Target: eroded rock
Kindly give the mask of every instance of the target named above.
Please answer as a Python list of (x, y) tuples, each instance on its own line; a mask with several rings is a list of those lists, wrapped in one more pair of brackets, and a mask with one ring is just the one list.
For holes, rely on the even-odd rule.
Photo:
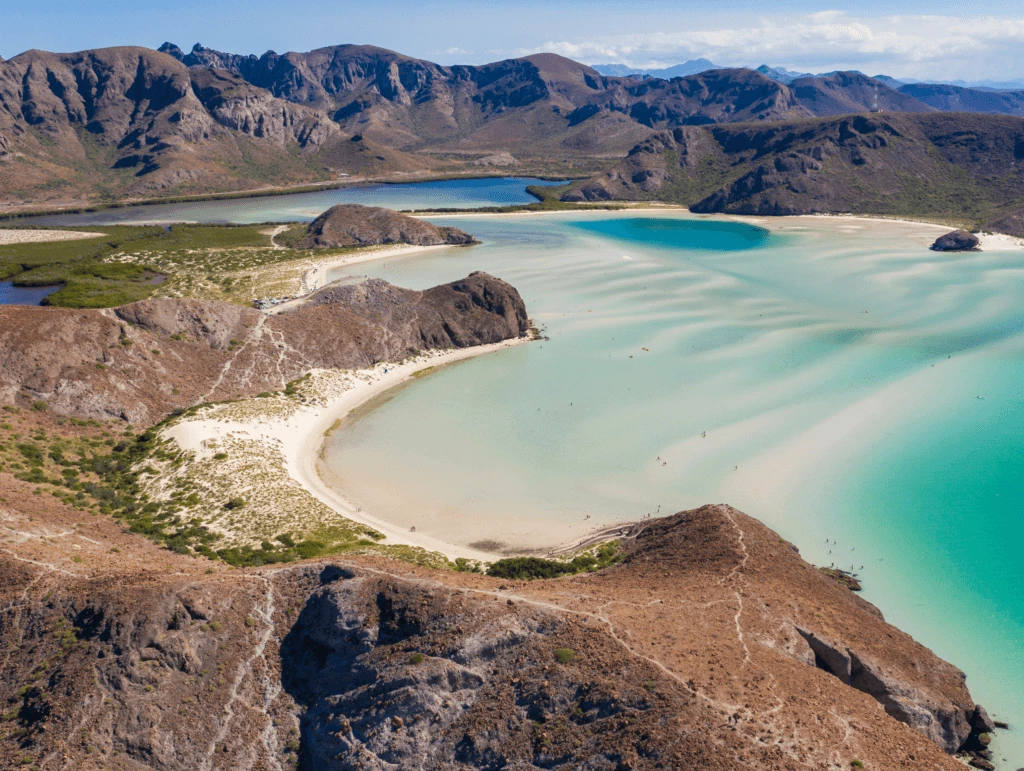
[(329, 209), (314, 220), (308, 227), (308, 235), (297, 245), (304, 249), (393, 244), (428, 245), (469, 245), (477, 242), (470, 234), (453, 227), (440, 227), (423, 220), (382, 207), (371, 207), (354, 204), (339, 204)]

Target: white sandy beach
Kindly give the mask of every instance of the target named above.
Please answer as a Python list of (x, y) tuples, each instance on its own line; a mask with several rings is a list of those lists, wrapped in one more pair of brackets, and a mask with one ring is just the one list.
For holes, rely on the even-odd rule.
[(345, 518), (374, 528), (386, 536), (384, 543), (410, 545), (441, 553), (451, 559), (460, 557), (491, 562), (501, 555), (451, 544), (432, 537), (398, 528), (361, 510), (324, 482), (319, 473), (321, 449), (331, 429), (354, 410), (391, 388), (407, 382), (417, 373), (425, 369), (447, 365), (473, 357), (490, 354), (528, 341), (526, 337), (494, 344), (454, 350), (430, 352), (400, 364), (381, 364), (371, 369), (346, 372), (346, 387), (321, 406), (302, 405), (285, 418), (266, 416), (238, 422), (209, 419), (185, 420), (172, 425), (163, 435), (176, 441), (183, 450), (195, 452), (199, 457), (215, 453), (213, 447), (229, 435), (275, 445), (283, 455), (288, 474), (313, 496)]
[(0, 228), (0, 245), (53, 242), (88, 239), (102, 237), (107, 234), (90, 232), (61, 230), (23, 229), (8, 229)]

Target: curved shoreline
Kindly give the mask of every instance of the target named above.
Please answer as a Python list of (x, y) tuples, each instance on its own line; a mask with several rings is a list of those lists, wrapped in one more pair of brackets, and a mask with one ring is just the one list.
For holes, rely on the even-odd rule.
[[(184, 450), (202, 457), (213, 455), (215, 447), (228, 438), (239, 438), (274, 447), (281, 454), (284, 473), (307, 493), (340, 517), (372, 528), (386, 535), (383, 544), (413, 546), (442, 554), (450, 560), (461, 557), (482, 561), (492, 561), (504, 555), (452, 544), (424, 533), (410, 532), (363, 511), (327, 483), (320, 475), (321, 453), (330, 433), (352, 412), (387, 391), (407, 383), (420, 372), (510, 348), (531, 341), (529, 336), (467, 348), (432, 351), (400, 363), (382, 363), (370, 369), (346, 371), (314, 371), (328, 376), (333, 384), (320, 403), (298, 405), (283, 415), (275, 415), (273, 409), (253, 412), (241, 419), (219, 417), (214, 414), (202, 414), (174, 423), (163, 432), (163, 436), (173, 440)], [(273, 401), (254, 398), (246, 401), (251, 405), (271, 407)]]
[(524, 337), (497, 343), (438, 353), (429, 353), (414, 360), (396, 365), (379, 365), (372, 370), (359, 371), (359, 375), (368, 377), (314, 415), (303, 433), (296, 432), (294, 442), (285, 441), (282, 448), (285, 455), (287, 472), (309, 493), (342, 516), (380, 531), (386, 536), (386, 542), (417, 546), (440, 553), (453, 560), (460, 557), (482, 561), (493, 561), (503, 555), (453, 544), (426, 534), (409, 532), (363, 511), (326, 482), (321, 473), (322, 453), (330, 434), (353, 412), (387, 391), (407, 383), (415, 376), (425, 370), (452, 364), (529, 342), (531, 338)]

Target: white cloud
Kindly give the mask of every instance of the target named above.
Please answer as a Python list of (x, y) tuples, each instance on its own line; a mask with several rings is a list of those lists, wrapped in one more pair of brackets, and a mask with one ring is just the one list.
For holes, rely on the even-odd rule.
[(1020, 77), (1024, 72), (1024, 17), (977, 16), (897, 15), (882, 17), (855, 17), (841, 11), (827, 11), (818, 13), (753, 19), (747, 23), (713, 27), (694, 27), (600, 37), (588, 40), (553, 40), (520, 53), (551, 51), (590, 63), (623, 62), (635, 66), (658, 66), (703, 56), (719, 64), (756, 66), (760, 63), (810, 69), (833, 69), (848, 67), (915, 77)]

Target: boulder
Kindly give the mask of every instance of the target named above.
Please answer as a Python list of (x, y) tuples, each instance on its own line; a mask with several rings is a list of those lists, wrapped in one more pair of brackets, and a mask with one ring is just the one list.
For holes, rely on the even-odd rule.
[(976, 706), (970, 722), (975, 733), (980, 734), (991, 734), (997, 727), (995, 723), (989, 716), (984, 707), (979, 704)]
[(958, 229), (939, 237), (930, 248), (935, 251), (980, 251), (979, 246), (980, 242), (977, 236), (964, 230)]
[(351, 204), (340, 204), (329, 209), (308, 225), (307, 236), (299, 242), (298, 247), (304, 249), (345, 247), (390, 244), (432, 245), (468, 245), (477, 243), (473, 236), (457, 228), (436, 226), (428, 222), (389, 209)]

